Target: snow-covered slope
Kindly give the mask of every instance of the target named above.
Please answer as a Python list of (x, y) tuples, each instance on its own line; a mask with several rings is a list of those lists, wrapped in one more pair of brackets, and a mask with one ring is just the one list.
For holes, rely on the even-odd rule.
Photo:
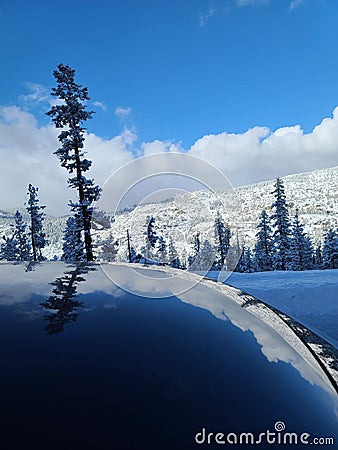
[[(236, 246), (238, 238), (239, 243), (252, 247), (255, 240), (256, 228), (261, 211), (265, 209), (269, 214), (273, 200), (272, 191), (275, 180), (271, 180), (241, 187), (235, 189), (235, 195), (222, 193), (215, 194), (209, 191), (201, 191), (193, 193), (184, 193), (167, 202), (141, 205), (130, 211), (119, 214), (113, 218), (111, 212), (112, 225), (109, 229), (98, 224), (93, 232), (94, 240), (98, 246), (97, 251), (100, 252), (100, 241), (109, 238), (110, 234), (120, 242), (118, 257), (119, 261), (125, 259), (127, 244), (127, 228), (131, 236), (133, 246), (137, 252), (141, 252), (145, 244), (146, 216), (153, 216), (156, 220), (155, 225), (158, 235), (162, 235), (167, 240), (172, 239), (181, 259), (185, 259), (191, 252), (195, 234), (199, 231), (202, 243), (206, 238), (212, 242), (214, 238), (213, 225), (217, 210), (221, 211), (224, 221), (228, 223), (233, 232), (232, 245)], [(338, 167), (306, 173), (291, 175), (283, 178), (287, 199), (290, 206), (291, 218), (294, 214), (297, 206), (299, 210), (300, 219), (305, 225), (305, 230), (316, 245), (321, 242), (324, 233), (330, 228), (338, 228)], [(63, 231), (67, 217), (57, 218), (47, 216), (45, 220), (45, 230), (50, 243), (43, 253), (49, 258), (61, 255)], [(0, 211), (0, 235), (9, 234), (15, 211)]]
[[(287, 314), (305, 325), (324, 338), (338, 349), (338, 270), (313, 270), (304, 272), (280, 271), (264, 272), (251, 274), (233, 273), (227, 278), (225, 282), (250, 294)], [(216, 280), (222, 279), (222, 275), (216, 272), (209, 272), (208, 276)]]
[[(221, 212), (224, 220), (229, 224), (233, 233), (232, 245), (237, 245), (237, 235), (240, 243), (252, 247), (254, 243), (258, 218), (264, 208), (269, 214), (274, 200), (272, 193), (274, 186), (275, 180), (235, 188), (235, 195), (220, 193), (214, 194), (208, 191), (200, 191), (193, 194), (187, 193), (176, 196), (172, 201), (156, 204), (148, 204), (137, 207), (133, 211), (116, 216), (111, 230), (104, 230), (96, 232), (97, 240), (112, 233), (114, 237), (120, 241), (121, 249), (119, 253), (122, 259), (126, 248), (126, 230), (129, 229), (135, 249), (140, 252), (145, 242), (145, 227), (147, 216), (152, 215), (156, 220), (156, 226), (158, 233), (168, 240), (171, 236), (180, 256), (189, 255), (196, 232), (200, 232), (202, 242), (206, 239), (213, 241), (214, 237), (213, 226), (217, 209)], [(295, 214), (295, 209), (299, 209), (300, 220), (305, 224), (305, 230), (317, 246), (322, 240), (323, 234), (331, 228), (338, 228), (338, 167), (328, 169), (324, 169), (313, 172), (288, 176), (283, 179), (291, 217)]]
[[(302, 340), (307, 342), (308, 346), (328, 365), (328, 369), (338, 384), (338, 326), (338, 270), (312, 270), (314, 271), (294, 272), (290, 271), (286, 272), (277, 271), (258, 273), (233, 273), (226, 279), (226, 283), (238, 288), (273, 307), (278, 309), (278, 314), (283, 316), (280, 312), (289, 315), (284, 319)], [(336, 349), (333, 353), (316, 335), (333, 345)], [(217, 280), (221, 274), (209, 272), (208, 276)], [(303, 329), (301, 323), (315, 334), (314, 335)]]
[[(291, 217), (294, 216), (296, 208), (299, 208), (300, 219), (305, 225), (305, 230), (316, 243), (321, 241), (323, 232), (338, 226), (338, 167), (324, 169), (306, 173), (291, 175), (283, 178), (287, 200), (289, 204)], [(275, 180), (239, 187), (236, 191), (241, 200), (243, 215), (247, 224), (250, 238), (254, 238), (258, 216), (264, 208), (269, 213), (274, 198), (271, 194)], [(255, 230), (253, 234), (251, 230)]]

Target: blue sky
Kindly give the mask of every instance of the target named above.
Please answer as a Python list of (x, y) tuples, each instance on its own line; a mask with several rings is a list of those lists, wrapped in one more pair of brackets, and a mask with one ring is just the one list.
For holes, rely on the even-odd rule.
[[(52, 72), (60, 61), (75, 68), (77, 81), (88, 87), (92, 101), (89, 107), (97, 112), (87, 126), (93, 142), (87, 144), (102, 148), (101, 161), (115, 150), (117, 159), (109, 163), (110, 172), (129, 160), (148, 152), (177, 150), (190, 152), (209, 160), (223, 170), (233, 184), (243, 184), (290, 173), (337, 165), (338, 127), (333, 112), (338, 104), (338, 6), (336, 0), (111, 0), (61, 0), (57, 2), (2, 0), (0, 7), (0, 56), (2, 64), (0, 88), (0, 147), (24, 159), (22, 173), (33, 168), (27, 165), (35, 150), (22, 148), (28, 134), (34, 145), (42, 149), (34, 157), (43, 161), (46, 146), (52, 141), (49, 118), (44, 115), (50, 101), (48, 94), (54, 84)], [(278, 172), (273, 170), (274, 157), (285, 148), (291, 149), (292, 154)], [(264, 140), (266, 145), (261, 154), (266, 169), (242, 165), (251, 158), (256, 161)], [(99, 162), (95, 176), (100, 177)]]

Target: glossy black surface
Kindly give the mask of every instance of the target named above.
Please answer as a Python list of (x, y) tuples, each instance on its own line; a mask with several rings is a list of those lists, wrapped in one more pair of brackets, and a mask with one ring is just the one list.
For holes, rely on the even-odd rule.
[[(175, 297), (155, 299), (133, 295), (110, 285), (99, 270), (86, 272), (64, 275), (59, 270), (64, 267), (57, 263), (54, 269), (37, 268), (33, 273), (22, 272), (22, 278), (38, 281), (38, 293), (34, 292), (34, 283), (18, 283), (17, 292), (8, 291), (0, 297), (0, 337), (1, 359), (0, 382), (1, 416), (1, 449), (186, 449), (213, 446), (195, 444), (195, 434), (204, 428), (211, 432), (235, 433), (274, 431), (276, 421), (284, 421), (287, 431), (299, 433), (307, 432), (312, 436), (335, 436), (337, 428), (337, 398), (325, 376), (312, 369), (300, 355), (290, 363), (282, 360), (294, 358), (281, 356), (294, 350), (266, 324), (255, 323), (253, 330), (243, 330), (247, 312), (231, 303), (228, 317), (223, 314), (222, 320), (206, 310), (186, 302), (200, 296), (212, 304), (215, 293), (209, 288), (197, 286), (184, 296), (184, 302)], [(280, 348), (276, 343), (264, 351), (265, 342), (278, 342), (280, 338)], [(0, 271), (8, 277), (12, 269), (1, 266)], [(275, 361), (269, 362), (274, 345), (276, 352)], [(51, 286), (53, 273), (59, 282)], [(73, 290), (69, 289), (69, 280), (73, 276)], [(269, 443), (256, 448), (272, 448)], [(15, 278), (20, 270), (14, 267)], [(228, 447), (214, 444), (215, 448)], [(46, 292), (57, 288), (56, 293)], [(234, 302), (224, 297), (224, 302)]]

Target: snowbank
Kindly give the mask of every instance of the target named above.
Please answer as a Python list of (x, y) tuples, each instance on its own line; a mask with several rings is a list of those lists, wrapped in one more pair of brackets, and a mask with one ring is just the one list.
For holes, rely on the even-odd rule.
[[(284, 272), (278, 271), (248, 274), (246, 273), (234, 273), (224, 281), (230, 285), (238, 288), (273, 306), (299, 321), (338, 348), (338, 270), (315, 270), (313, 271), (296, 272), (288, 271)], [(216, 280), (218, 275), (215, 271), (207, 275)]]

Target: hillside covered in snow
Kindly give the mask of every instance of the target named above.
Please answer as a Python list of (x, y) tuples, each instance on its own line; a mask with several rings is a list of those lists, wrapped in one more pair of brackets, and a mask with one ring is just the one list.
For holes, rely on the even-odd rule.
[[(214, 237), (214, 221), (217, 211), (220, 211), (224, 221), (230, 226), (232, 233), (232, 246), (241, 245), (253, 247), (257, 230), (258, 218), (264, 208), (269, 215), (274, 200), (272, 193), (275, 180), (235, 188), (234, 194), (214, 193), (207, 191), (180, 194), (172, 200), (165, 203), (157, 203), (141, 205), (130, 211), (115, 216), (110, 230), (96, 230), (95, 237), (97, 242), (103, 238), (107, 238), (110, 234), (120, 242), (119, 254), (122, 259), (126, 251), (127, 241), (126, 232), (128, 228), (135, 249), (141, 253), (144, 246), (147, 216), (153, 216), (156, 221), (155, 226), (157, 233), (165, 238), (167, 242), (171, 238), (179, 254), (184, 259), (191, 251), (196, 233), (200, 233), (201, 242), (207, 239), (213, 243)], [(291, 219), (298, 207), (300, 219), (305, 225), (305, 230), (315, 245), (321, 244), (324, 234), (331, 228), (336, 229), (338, 225), (338, 167), (301, 174), (296, 174), (283, 178)]]
[[(206, 239), (213, 243), (214, 238), (214, 221), (217, 211), (221, 213), (223, 220), (230, 226), (232, 233), (232, 246), (241, 245), (253, 247), (259, 215), (264, 208), (270, 215), (273, 199), (272, 191), (275, 179), (237, 188), (231, 193), (204, 191), (182, 193), (167, 202), (143, 204), (122, 213), (105, 212), (106, 217), (97, 214), (93, 225), (93, 235), (97, 254), (101, 253), (102, 241), (111, 239), (119, 242), (117, 260), (125, 261), (127, 250), (127, 228), (130, 233), (132, 244), (136, 251), (142, 253), (145, 245), (146, 217), (151, 216), (155, 218), (155, 227), (157, 234), (162, 236), (168, 243), (171, 239), (179, 255), (184, 260), (191, 254), (195, 233), (200, 232), (201, 243)], [(338, 227), (338, 167), (291, 175), (283, 178), (291, 219), (298, 207), (301, 222), (305, 224), (305, 231), (315, 245), (321, 243), (324, 235), (329, 229)], [(42, 253), (49, 259), (61, 256), (63, 232), (67, 217), (56, 218), (48, 215), (48, 204), (44, 226), (49, 244)], [(15, 209), (11, 210), (0, 210), (0, 236), (10, 235)], [(20, 210), (28, 222), (28, 217), (23, 209)]]

